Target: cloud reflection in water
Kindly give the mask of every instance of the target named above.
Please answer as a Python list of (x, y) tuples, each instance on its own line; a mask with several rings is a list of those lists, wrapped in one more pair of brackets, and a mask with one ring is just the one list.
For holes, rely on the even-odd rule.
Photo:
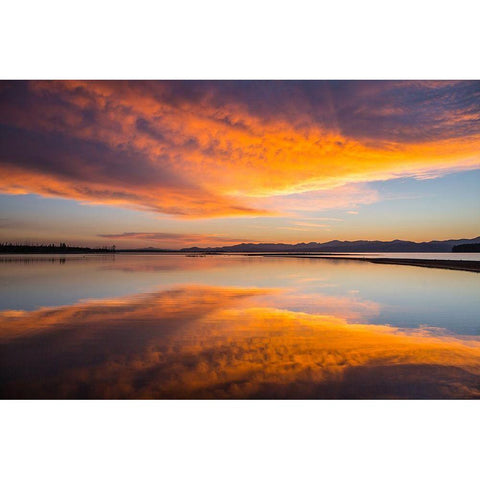
[[(276, 289), (197, 286), (181, 286), (167, 291), (96, 301), (89, 301), (70, 306), (40, 309), (33, 312), (4, 311), (0, 319), (2, 397), (7, 398), (413, 398), (480, 397), (480, 340), (476, 337), (455, 337), (440, 329), (400, 329), (392, 326), (350, 323), (347, 319), (357, 320), (362, 311), (353, 301), (341, 303), (341, 315), (333, 315), (326, 297), (320, 300), (314, 314), (290, 309), (284, 293)], [(323, 304), (326, 314), (321, 314)]]

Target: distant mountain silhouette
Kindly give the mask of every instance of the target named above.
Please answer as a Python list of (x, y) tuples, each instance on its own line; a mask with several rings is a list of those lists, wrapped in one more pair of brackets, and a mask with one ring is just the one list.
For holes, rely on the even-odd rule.
[(452, 248), (452, 252), (461, 253), (473, 253), (480, 252), (480, 243), (466, 243), (458, 245), (457, 245)]
[(308, 243), (287, 244), (283, 243), (243, 243), (231, 246), (215, 247), (210, 247), (206, 248), (198, 247), (183, 248), (179, 251), (190, 252), (322, 252), (329, 253), (340, 252), (344, 253), (353, 252), (430, 252), (434, 253), (447, 252), (452, 252), (452, 248), (458, 245), (476, 243), (480, 243), (480, 236), (473, 239), (464, 239), (439, 241), (435, 240), (427, 242), (414, 242), (402, 240), (384, 241), (368, 241), (364, 240), (352, 241), (343, 241), (335, 240), (323, 243), (312, 242)]

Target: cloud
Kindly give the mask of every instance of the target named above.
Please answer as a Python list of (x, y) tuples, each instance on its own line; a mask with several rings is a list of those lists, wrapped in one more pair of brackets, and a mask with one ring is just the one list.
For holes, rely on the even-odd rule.
[[(286, 212), (294, 214), (302, 213), (302, 219), (305, 212), (320, 212), (325, 210), (338, 209), (345, 209), (374, 203), (378, 201), (380, 197), (377, 191), (366, 185), (362, 184), (352, 184), (325, 190), (318, 190), (309, 192), (286, 195), (277, 195), (266, 198), (259, 198), (257, 204), (267, 209), (277, 210), (282, 209)], [(319, 218), (314, 220), (321, 220)]]
[(327, 224), (323, 224), (307, 222), (295, 222), (295, 225), (300, 226), (315, 228), (327, 228), (331, 225)]
[(330, 190), (367, 182), (409, 176), (426, 177), (451, 171), (479, 167), (480, 82), (282, 82), (122, 82), (59, 81), (55, 82), (3, 82), (0, 86), (1, 127), (0, 190), (7, 193), (36, 193), (47, 196), (59, 196), (87, 202), (118, 205), (187, 217), (257, 216), (277, 212), (263, 207), (261, 199)]
[(343, 222), (344, 220), (345, 219), (333, 217), (319, 217), (315, 216), (315, 217), (302, 216), (303, 219), (306, 220), (324, 221), (329, 222)]
[(177, 243), (184, 245), (193, 243), (197, 245), (214, 242), (225, 244), (243, 242), (249, 242), (250, 240), (243, 238), (236, 238), (228, 237), (218, 234), (194, 234), (182, 233), (160, 232), (123, 232), (125, 233), (109, 234), (98, 234), (97, 236), (108, 239), (117, 240), (136, 240), (144, 242), (165, 242), (165, 241)]
[(150, 210), (174, 215), (193, 216), (257, 215), (266, 213), (246, 206), (236, 205), (225, 198), (181, 178), (167, 167), (147, 161), (141, 163), (131, 148), (117, 149), (95, 141), (68, 138), (62, 134), (40, 134), (9, 127), (1, 127), (0, 132), (0, 142), (3, 148), (0, 166), (5, 178), (0, 184), (0, 188), (4, 193), (19, 194), (32, 192), (46, 196), (64, 197), (92, 203), (122, 206), (134, 206), (139, 209)]

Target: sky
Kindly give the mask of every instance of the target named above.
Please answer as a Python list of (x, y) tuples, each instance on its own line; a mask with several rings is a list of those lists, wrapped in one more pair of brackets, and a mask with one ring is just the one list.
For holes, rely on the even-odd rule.
[(403, 240), (422, 241), (480, 236), (480, 81), (21, 81), (4, 81), (0, 85), (0, 241), (59, 242), (92, 246), (116, 244), (117, 248), (154, 247), (220, 246), (246, 242), (301, 242), (338, 240)]

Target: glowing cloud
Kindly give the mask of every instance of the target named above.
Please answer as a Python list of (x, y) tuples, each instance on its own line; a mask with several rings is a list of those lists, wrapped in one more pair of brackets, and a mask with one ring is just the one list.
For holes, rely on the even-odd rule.
[[(47, 196), (59, 196), (88, 202), (118, 205), (189, 217), (263, 215), (288, 208), (278, 204), (269, 208), (270, 198), (339, 189), (364, 182), (410, 176), (424, 178), (458, 170), (475, 168), (480, 165), (480, 82), (149, 82), (67, 82), (5, 82), (0, 85), (1, 128), (0, 190), (7, 193), (37, 193)], [(359, 195), (356, 204), (370, 202)]]
[(212, 234), (208, 235), (181, 233), (159, 232), (123, 232), (125, 233), (113, 234), (99, 234), (98, 237), (114, 240), (137, 240), (143, 242), (147, 241), (156, 242), (162, 242), (166, 241), (178, 243), (180, 245), (186, 245), (191, 244), (200, 245), (213, 242), (222, 242), (222, 244), (228, 244), (242, 242), (249, 242), (249, 240), (244, 238), (235, 238)]

